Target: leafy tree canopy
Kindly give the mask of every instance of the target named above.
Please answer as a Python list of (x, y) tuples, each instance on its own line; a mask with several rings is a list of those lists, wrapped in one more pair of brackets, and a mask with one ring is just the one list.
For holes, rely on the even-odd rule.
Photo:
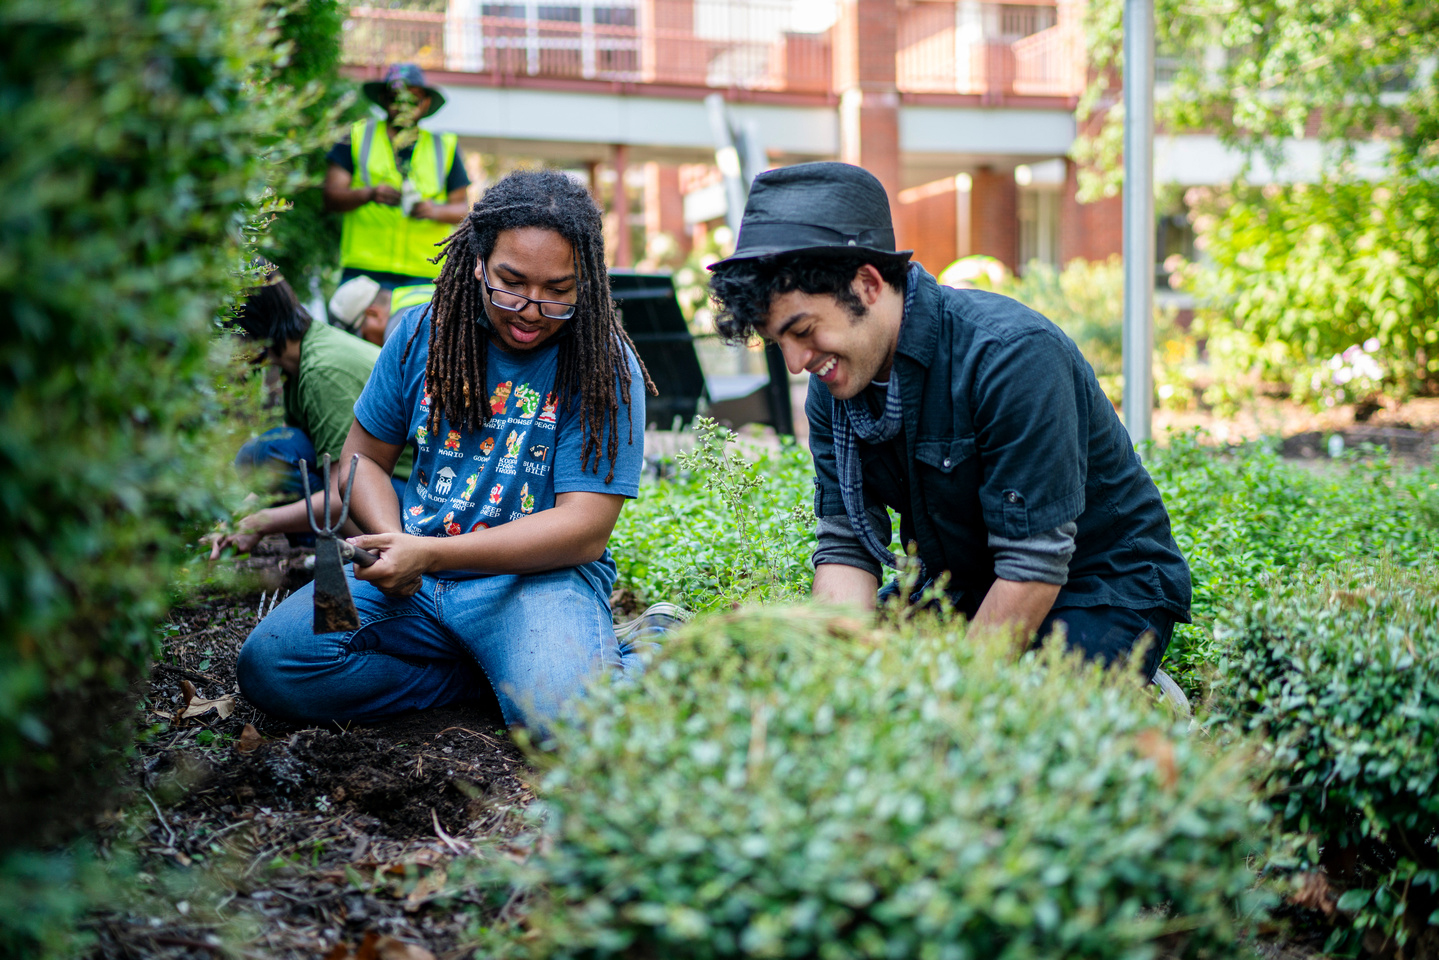
[[(1156, 0), (1156, 55), (1174, 68), (1173, 85), (1156, 99), (1156, 121), (1160, 128), (1176, 132), (1203, 130), (1215, 132), (1231, 145), (1280, 156), (1282, 139), (1315, 135), (1338, 146), (1332, 156), (1337, 168), (1347, 156), (1346, 144), (1377, 137), (1392, 141), (1399, 164), (1432, 169), (1439, 165), (1439, 74), (1439, 6), (1425, 0), (1376, 0), (1372, 2), (1273, 0)], [(1090, 196), (1117, 190), (1123, 111), (1116, 104), (1122, 71), (1123, 0), (1096, 0), (1089, 6), (1087, 27), (1089, 55), (1094, 78), (1081, 103), (1081, 118), (1096, 117), (1110, 106), (1098, 129), (1079, 144), (1079, 158), (1088, 168), (1084, 186)]]

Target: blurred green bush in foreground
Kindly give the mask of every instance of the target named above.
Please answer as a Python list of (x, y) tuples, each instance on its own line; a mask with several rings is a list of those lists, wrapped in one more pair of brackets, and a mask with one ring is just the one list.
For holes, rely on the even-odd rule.
[(1426, 956), (1439, 946), (1439, 563), (1409, 570), (1359, 561), (1336, 575), (1263, 577), (1224, 609), (1215, 631), (1221, 654), (1215, 705), (1240, 729), (1264, 738), (1271, 771), (1266, 793), (1282, 824), (1302, 841), (1298, 870), (1324, 869), (1328, 881), (1341, 893), (1335, 905), (1353, 926), (1341, 928), (1326, 949), (1336, 949), (1370, 931), (1370, 951), (1380, 942), (1396, 942), (1407, 956)]
[(319, 91), (291, 89), (278, 80), (292, 50), (276, 32), (283, 13), (259, 0), (171, 0), (163, 3), (0, 0), (0, 195), (0, 408), (0, 698), (0, 847), (50, 843), (104, 803), (126, 739), (114, 724), (134, 706), (130, 683), (142, 675), (156, 643), (155, 628), (187, 528), (217, 512), (207, 465), (216, 459), (205, 441), (213, 404), (208, 356), (216, 320), (241, 284), (247, 239), (270, 193), (291, 188), (294, 157), (311, 146), (301, 112)]
[(1270, 819), (1254, 788), (1244, 749), (1219, 756), (1138, 686), (1062, 659), (1056, 649), (1012, 662), (1006, 640), (982, 642), (928, 616), (873, 632), (857, 621), (798, 607), (773, 607), (706, 617), (672, 638), (642, 679), (599, 688), (581, 709), (581, 723), (559, 732), (557, 753), (537, 756), (548, 836), (515, 882), (534, 891), (525, 935), (510, 944), (521, 955), (540, 957), (679, 956), (693, 957), (1144, 957), (1163, 945), (1177, 956), (1231, 955), (1237, 922), (1257, 905), (1247, 858)]

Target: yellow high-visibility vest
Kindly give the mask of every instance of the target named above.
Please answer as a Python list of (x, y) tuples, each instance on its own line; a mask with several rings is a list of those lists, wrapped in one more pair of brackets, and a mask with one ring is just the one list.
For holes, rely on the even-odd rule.
[(394, 288), (391, 295), (391, 314), (397, 313), (401, 310), (419, 304), (427, 303), (433, 298), (436, 288), (434, 284), (421, 284), (409, 286), (402, 286)]
[[(400, 207), (371, 202), (342, 215), (341, 266), (434, 278), (438, 276), (440, 267), (428, 260), (439, 252), (435, 244), (446, 239), (455, 227), (449, 223), (406, 217)], [(372, 119), (355, 123), (351, 131), (351, 146), (354, 169), (352, 183), (360, 187), (387, 184), (400, 191), (403, 182), (389, 138), (380, 120)], [(410, 178), (423, 199), (442, 204), (447, 198), (446, 184), (459, 138), (454, 134), (436, 135), (421, 129), (410, 162)]]

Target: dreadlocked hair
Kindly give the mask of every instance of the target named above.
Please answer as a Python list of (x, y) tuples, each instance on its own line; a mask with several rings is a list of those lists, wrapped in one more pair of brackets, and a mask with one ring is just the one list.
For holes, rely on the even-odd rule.
[[(632, 377), (625, 352), (634, 354), (647, 390), (656, 395), (656, 389), (621, 322), (612, 298), (604, 256), (601, 212), (587, 190), (565, 174), (550, 170), (514, 171), (490, 188), (446, 241), (434, 262), (444, 261), (432, 300), (426, 382), (430, 395), (429, 431), (438, 431), (442, 416), (474, 433), (486, 427), (493, 415), (486, 383), (490, 328), (483, 309), (484, 287), (475, 275), (477, 261), (489, 258), (501, 231), (537, 227), (553, 230), (571, 244), (577, 273), (577, 310), (560, 331), (556, 391), (563, 404), (578, 399), (583, 431), (580, 468), (599, 471), (601, 440), (608, 425), (607, 455), (611, 465), (605, 482), (612, 480), (619, 451), (617, 420), (620, 393), (628, 407)], [(404, 349), (407, 358), (419, 329), (418, 325)], [(628, 442), (633, 443), (633, 425), (631, 421)]]

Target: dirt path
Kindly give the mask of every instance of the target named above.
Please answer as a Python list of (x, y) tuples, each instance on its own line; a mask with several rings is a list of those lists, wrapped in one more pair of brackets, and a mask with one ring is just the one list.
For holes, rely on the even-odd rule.
[[(299, 729), (268, 720), (235, 695), (234, 664), (240, 646), (257, 621), (258, 596), (213, 599), (175, 612), (166, 630), (165, 654), (153, 671), (151, 693), (142, 706), (153, 731), (139, 742), (132, 766), (145, 822), (138, 825), (139, 884), (150, 897), (130, 911), (118, 910), (92, 918), (100, 958), (212, 958), (226, 953), (269, 958), (347, 957), (362, 949), (375, 960), (424, 960), (422, 949), (440, 957), (466, 956), (474, 925), (499, 911), (452, 885), (447, 872), (480, 842), (504, 844), (523, 830), (522, 811), (533, 798), (522, 778), (525, 768), (521, 753), (505, 732), (496, 705), (439, 709), (382, 725), (346, 729)], [(175, 722), (187, 701), (189, 683), (196, 698), (222, 702), (201, 716)]]

